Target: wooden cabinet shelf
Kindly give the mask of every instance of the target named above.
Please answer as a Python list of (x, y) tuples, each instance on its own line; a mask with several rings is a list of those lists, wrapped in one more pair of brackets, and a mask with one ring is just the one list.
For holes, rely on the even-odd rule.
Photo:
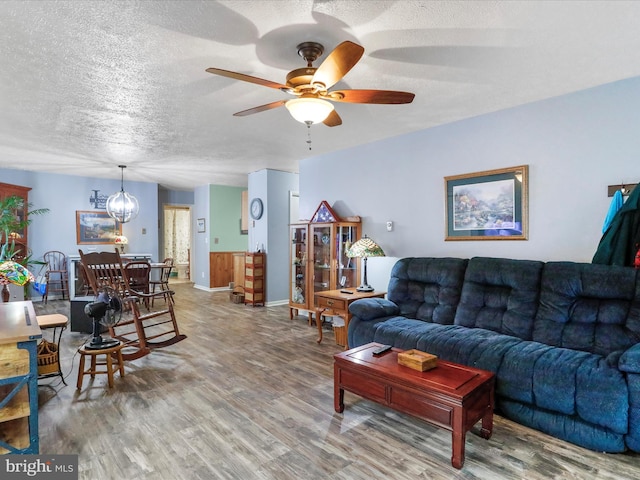
[[(9, 401), (5, 407), (0, 410), (0, 422), (7, 422), (19, 418), (28, 417), (30, 413), (28, 390), (25, 384)], [(15, 387), (12, 385), (0, 385), (0, 398), (4, 399), (8, 397)]]
[[(19, 197), (23, 199), (23, 207), (15, 212), (16, 218), (20, 221), (26, 220), (28, 209), (28, 193), (32, 188), (15, 185), (3, 183), (0, 183), (0, 199), (4, 199), (8, 197), (15, 196)], [(16, 232), (10, 232), (18, 235), (15, 243), (23, 244), (26, 250), (28, 247), (28, 227)], [(0, 232), (0, 242), (5, 240), (3, 236), (4, 232)], [(28, 252), (24, 252), (25, 257)]]

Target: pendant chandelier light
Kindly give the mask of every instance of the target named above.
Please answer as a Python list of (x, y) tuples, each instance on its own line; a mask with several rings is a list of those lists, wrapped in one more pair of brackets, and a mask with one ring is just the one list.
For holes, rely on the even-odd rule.
[(129, 194), (124, 191), (123, 180), (125, 165), (121, 165), (117, 166), (121, 169), (121, 190), (115, 193), (108, 198), (106, 204), (106, 209), (108, 214), (119, 222), (124, 223), (128, 222), (137, 216), (139, 212), (139, 206), (138, 201), (134, 196)]

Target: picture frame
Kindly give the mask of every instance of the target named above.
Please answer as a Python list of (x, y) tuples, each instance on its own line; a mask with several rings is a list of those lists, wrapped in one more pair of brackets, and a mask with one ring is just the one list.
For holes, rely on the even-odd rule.
[(77, 244), (81, 245), (84, 244), (94, 245), (103, 244), (114, 244), (116, 236), (122, 235), (122, 224), (110, 216), (106, 211), (94, 210), (90, 211), (76, 211), (76, 228)]
[(206, 223), (205, 218), (198, 218), (197, 221), (197, 233), (205, 233), (206, 231)]
[(528, 165), (518, 166), (445, 177), (445, 241), (470, 240), (528, 240)]

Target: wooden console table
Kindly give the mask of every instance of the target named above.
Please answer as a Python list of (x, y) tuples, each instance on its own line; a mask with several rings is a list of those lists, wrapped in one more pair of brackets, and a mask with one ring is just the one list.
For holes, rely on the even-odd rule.
[[(322, 315), (331, 316), (339, 316), (344, 318), (345, 323), (344, 328), (346, 333), (348, 329), (349, 322), (352, 316), (349, 312), (349, 305), (356, 300), (367, 298), (383, 298), (387, 292), (376, 291), (368, 292), (359, 292), (354, 288), (342, 288), (344, 289), (322, 291), (315, 294), (317, 308), (315, 312), (319, 336), (316, 342), (320, 343), (323, 337), (322, 326)], [(347, 341), (344, 345), (348, 348)]]
[(482, 421), (481, 437), (487, 439), (491, 436), (493, 425), (494, 391), (495, 375), (491, 372), (440, 360), (435, 368), (422, 372), (398, 364), (398, 352), (403, 351), (395, 348), (379, 356), (374, 356), (372, 352), (381, 344), (372, 343), (334, 355), (334, 408), (337, 413), (344, 412), (344, 389), (363, 397), (401, 412), (416, 416), (435, 426), (443, 428), (452, 432), (452, 465), (459, 469), (463, 467), (466, 434), (478, 421)]

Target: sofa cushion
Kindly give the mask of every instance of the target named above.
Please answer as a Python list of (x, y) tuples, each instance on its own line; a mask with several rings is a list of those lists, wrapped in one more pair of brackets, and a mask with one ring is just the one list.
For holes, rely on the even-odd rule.
[(552, 412), (497, 396), (496, 401), (496, 408), (505, 416), (522, 424), (536, 429), (559, 438), (596, 451), (607, 452), (622, 452), (626, 451), (624, 435), (613, 432), (607, 428), (594, 425), (577, 417)]
[(418, 340), (425, 335), (429, 336), (433, 334), (441, 325), (398, 316), (386, 319), (388, 320), (375, 326), (375, 332), (373, 336), (372, 341), (397, 347), (397, 348), (406, 349), (416, 348)]
[(349, 305), (349, 311), (352, 315), (356, 316), (362, 320), (366, 321), (382, 317), (387, 317), (400, 314), (400, 309), (396, 304), (386, 299), (380, 298), (362, 298), (364, 299), (357, 300)]
[(489, 330), (479, 329), (473, 329), (457, 326), (444, 326), (439, 329), (430, 331), (428, 335), (423, 335), (418, 339), (416, 348), (436, 355), (441, 358), (458, 363), (486, 370), (496, 373), (503, 360), (505, 353), (515, 345), (523, 341), (514, 337), (500, 334)]
[(538, 305), (540, 282), (543, 262), (536, 261), (475, 257), (469, 261), (465, 276), (462, 292), (455, 318), (455, 324), (460, 326), (482, 328), (527, 340), (531, 339), (533, 324)]
[(538, 407), (545, 410), (578, 417), (585, 421), (604, 427), (621, 434), (627, 433), (628, 425), (629, 395), (625, 379), (615, 366), (611, 366), (603, 357), (585, 352), (554, 347), (531, 341), (525, 341), (510, 349), (505, 355), (497, 376), (496, 391), (498, 396)]
[(388, 290), (388, 299), (399, 306), (401, 315), (407, 317), (440, 324), (453, 324), (456, 308), (459, 301), (467, 260), (455, 258), (404, 258), (397, 261), (392, 270)]
[(636, 270), (626, 267), (567, 262), (548, 262), (543, 269), (540, 300), (540, 305), (534, 323), (533, 340), (550, 345), (585, 351), (605, 356), (617, 351), (623, 351), (640, 341), (640, 282), (636, 283)]

